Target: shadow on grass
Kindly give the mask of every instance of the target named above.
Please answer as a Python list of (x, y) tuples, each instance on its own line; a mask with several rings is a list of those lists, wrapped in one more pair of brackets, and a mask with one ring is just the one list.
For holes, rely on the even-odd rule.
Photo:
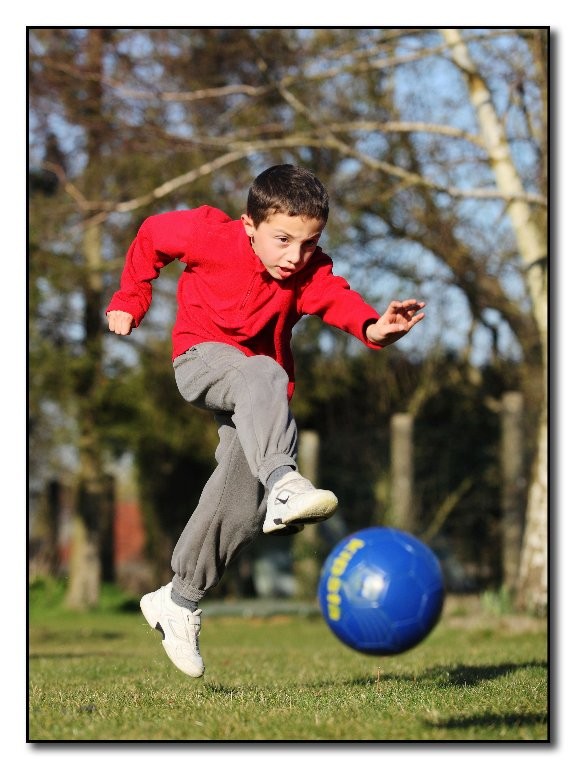
[(119, 657), (133, 658), (132, 654), (127, 652), (119, 654), (117, 651), (88, 651), (84, 652), (64, 651), (63, 652), (41, 653), (33, 653), (29, 654), (29, 660), (64, 660), (88, 658), (112, 658)]
[[(87, 630), (80, 630), (74, 635), (69, 634), (68, 639), (75, 642), (79, 641), (98, 640), (105, 640), (103, 641), (123, 639), (128, 636), (127, 633), (103, 630), (91, 629)], [(57, 631), (43, 630), (34, 641), (39, 642), (46, 642), (66, 640), (62, 633)]]
[(336, 685), (368, 686), (376, 683), (395, 682), (429, 682), (441, 687), (470, 687), (487, 680), (492, 680), (521, 670), (532, 669), (548, 670), (546, 662), (532, 661), (530, 662), (480, 666), (473, 666), (461, 665), (454, 667), (443, 666), (434, 667), (419, 674), (414, 675), (381, 673), (377, 671), (372, 675), (339, 682), (332, 680), (306, 683), (303, 687), (332, 687)]
[(538, 669), (547, 670), (547, 664), (543, 662), (533, 661), (519, 664), (504, 664), (480, 666), (474, 666), (460, 665), (454, 668), (446, 667), (433, 668), (426, 673), (425, 677), (432, 679), (439, 685), (456, 687), (465, 686), (474, 686), (486, 680), (491, 680), (525, 669)]
[(43, 631), (36, 641), (37, 643), (45, 643), (56, 640), (69, 646), (60, 650), (55, 650), (48, 652), (38, 651), (29, 653), (28, 658), (32, 660), (59, 659), (59, 660), (98, 657), (126, 656), (131, 655), (127, 652), (120, 652), (116, 649), (81, 650), (77, 651), (70, 648), (71, 645), (77, 646), (81, 643), (97, 641), (110, 641), (121, 640), (126, 637), (126, 633), (94, 630), (90, 630), (80, 635), (74, 636), (64, 642), (60, 633), (49, 631)]
[[(521, 670), (532, 669), (538, 669), (547, 670), (547, 665), (543, 662), (534, 661), (520, 664), (507, 664), (479, 666), (434, 667), (417, 675), (379, 673), (377, 670), (374, 675), (358, 677), (347, 680), (327, 680), (295, 681), (294, 686), (298, 688), (321, 689), (330, 689), (343, 686), (365, 687), (393, 682), (423, 683), (441, 687), (468, 687), (476, 685), (486, 680), (492, 680)], [(215, 694), (232, 695), (241, 690), (242, 686), (230, 687), (219, 684), (205, 682), (205, 688)]]
[(487, 728), (516, 728), (524, 726), (546, 725), (548, 721), (547, 715), (540, 713), (525, 713), (519, 714), (515, 713), (505, 714), (486, 713), (481, 715), (475, 715), (467, 717), (455, 717), (442, 720), (435, 719), (433, 720), (426, 718), (422, 720), (430, 727), (446, 729)]

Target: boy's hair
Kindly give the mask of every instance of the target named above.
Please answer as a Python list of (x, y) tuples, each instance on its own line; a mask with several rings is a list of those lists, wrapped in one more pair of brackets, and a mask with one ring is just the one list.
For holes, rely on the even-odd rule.
[(248, 193), (247, 212), (256, 227), (277, 212), (288, 215), (321, 220), (325, 225), (329, 212), (329, 198), (326, 190), (320, 181), (307, 169), (287, 164), (271, 166), (259, 175), (253, 182)]

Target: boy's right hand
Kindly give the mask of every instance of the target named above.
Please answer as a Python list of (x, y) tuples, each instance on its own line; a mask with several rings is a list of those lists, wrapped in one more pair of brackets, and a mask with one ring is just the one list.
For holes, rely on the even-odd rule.
[(120, 310), (113, 310), (107, 313), (109, 330), (119, 335), (129, 335), (131, 332), (134, 325), (134, 319), (131, 314)]

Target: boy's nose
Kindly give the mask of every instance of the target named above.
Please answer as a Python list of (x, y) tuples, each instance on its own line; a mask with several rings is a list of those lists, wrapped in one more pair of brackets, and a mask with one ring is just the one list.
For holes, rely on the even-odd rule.
[(302, 258), (304, 254), (304, 247), (296, 246), (288, 256), (288, 259), (291, 264), (297, 264)]

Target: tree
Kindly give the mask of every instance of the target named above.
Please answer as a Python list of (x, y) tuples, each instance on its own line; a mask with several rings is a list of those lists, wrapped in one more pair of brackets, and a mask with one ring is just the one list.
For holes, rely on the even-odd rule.
[[(523, 607), (542, 612), (547, 607), (547, 468), (548, 464), (547, 443), (548, 439), (547, 370), (548, 303), (547, 270), (548, 259), (546, 225), (540, 210), (534, 210), (528, 201), (526, 191), (513, 159), (505, 129), (498, 115), (490, 89), (470, 55), (460, 32), (455, 29), (444, 29), (443, 35), (451, 49), (453, 58), (466, 79), (471, 101), (474, 107), (490, 165), (503, 199), (508, 200), (507, 210), (515, 235), (519, 254), (523, 262), (532, 311), (539, 337), (539, 348), (542, 359), (542, 401), (538, 426), (537, 449), (526, 517), (526, 529), (518, 579), (518, 602)], [(539, 42), (545, 46), (545, 40), (541, 34)], [(541, 130), (545, 130), (547, 123), (543, 119)], [(544, 132), (540, 144), (545, 148)]]
[[(99, 199), (90, 199), (78, 189), (85, 168), (69, 170), (63, 185), (69, 200), (85, 213), (84, 226), (100, 223), (109, 241), (104, 258), (111, 275), (121, 262), (120, 232), (148, 213), (201, 200), (240, 213), (246, 188), (255, 171), (276, 161), (307, 164), (324, 179), (332, 194), (332, 210), (324, 244), (376, 305), (386, 304), (393, 293), (415, 293), (429, 299), (429, 328), (401, 347), (408, 356), (426, 363), (426, 371), (407, 406), (416, 417), (438, 393), (442, 380), (435, 376), (435, 361), (454, 351), (462, 384), (484, 387), (482, 360), (504, 367), (509, 361), (522, 364), (520, 380), (529, 416), (538, 412), (545, 428), (547, 407), (541, 408), (546, 371), (545, 283), (546, 181), (546, 29), (437, 30), (433, 29), (108, 29), (102, 85), (102, 118), (110, 128), (102, 164), (105, 182)], [(45, 63), (41, 76), (52, 80), (51, 95), (69, 92), (82, 81), (72, 55), (74, 40), (85, 38), (86, 30), (34, 32), (42, 50), (32, 64)], [(545, 529), (530, 533), (534, 521), (545, 519), (545, 485), (533, 481), (523, 563), (534, 562), (528, 540), (545, 549)], [(524, 568), (519, 594), (526, 605), (543, 611), (545, 560), (533, 570)], [(66, 57), (48, 56), (53, 40), (65, 43)], [(542, 441), (535, 429), (529, 429), (527, 444), (531, 454)], [(358, 352), (353, 342), (341, 342), (346, 355)], [(334, 344), (332, 335), (321, 332), (319, 344)], [(540, 453), (538, 477), (545, 479), (544, 454)], [(475, 101), (483, 86), (485, 100)], [(83, 124), (78, 114), (70, 125)]]

